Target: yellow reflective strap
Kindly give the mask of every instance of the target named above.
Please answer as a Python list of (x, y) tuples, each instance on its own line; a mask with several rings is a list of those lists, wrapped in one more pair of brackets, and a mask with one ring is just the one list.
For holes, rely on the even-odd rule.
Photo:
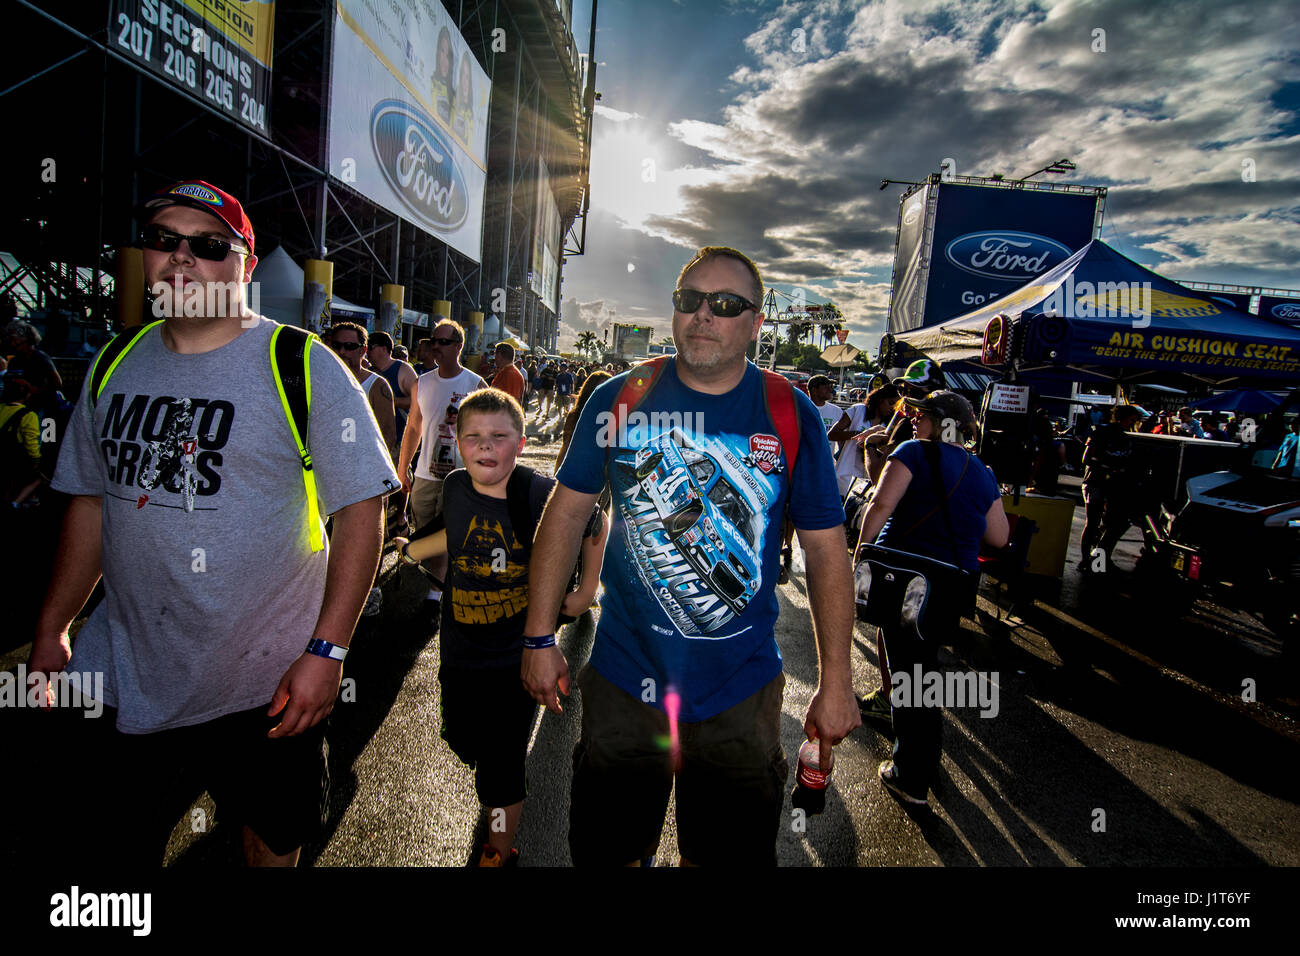
[[(304, 458), (304, 480), (308, 502), (310, 527), (313, 531), (312, 540), (312, 552), (324, 550), (325, 544), (325, 527), (320, 515), (317, 488), (309, 452), (304, 446), (302, 450)], [(317, 341), (316, 336), (311, 336), (307, 340), (303, 355), (306, 400), (309, 418), (308, 429), (310, 430), (310, 413), (312, 398), (310, 359), (310, 351)]]
[[(118, 366), (132, 349), (143, 337), (146, 333), (155, 327), (163, 324), (164, 320), (159, 319), (144, 326), (133, 336), (107, 369), (101, 382), (93, 397), (94, 402), (97, 402), (108, 382)], [(93, 382), (95, 371), (102, 353), (95, 360), (89, 371), (89, 378)]]
[[(308, 530), (312, 552), (322, 551), (325, 546), (325, 529), (320, 515), (316, 484), (311, 465), (311, 459), (305, 443), (305, 436), (299, 434), (283, 387), (280, 370), (277, 362), (275, 344), (284, 326), (280, 326), (274, 331), (270, 340), (270, 357), (274, 382), (302, 464), (308, 511)], [(303, 356), (307, 406), (310, 415), (311, 396), (310, 379), (310, 350), (314, 341), (309, 338), (304, 349)]]

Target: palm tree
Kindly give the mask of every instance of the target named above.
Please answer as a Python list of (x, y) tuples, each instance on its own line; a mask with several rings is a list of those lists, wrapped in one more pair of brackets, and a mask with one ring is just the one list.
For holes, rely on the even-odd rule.
[(592, 358), (599, 358), (601, 343), (597, 336), (592, 331), (585, 331), (577, 337), (575, 346), (578, 351)]

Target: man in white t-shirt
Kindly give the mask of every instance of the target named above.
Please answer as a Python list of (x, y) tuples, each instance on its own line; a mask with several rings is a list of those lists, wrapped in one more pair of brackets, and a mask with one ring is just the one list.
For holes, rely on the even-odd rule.
[(827, 433), (840, 422), (843, 416), (843, 410), (833, 403), (835, 388), (834, 384), (830, 378), (824, 375), (815, 375), (808, 381), (808, 393), (813, 402), (824, 425), (824, 429)]
[[(415, 528), (426, 525), (441, 512), (443, 479), (456, 468), (462, 466), (456, 443), (456, 409), (468, 394), (487, 385), (481, 377), (461, 365), (459, 360), (464, 341), (464, 329), (455, 321), (443, 320), (435, 328), (430, 339), (430, 350), (436, 363), (436, 369), (419, 376), (410, 393), (410, 412), (402, 442), (397, 470), (405, 490), (410, 491), (410, 506)], [(431, 587), (426, 608), (432, 622), (436, 622), (441, 591)], [(446, 555), (426, 562), (432, 574), (441, 579), (446, 576)], [(420, 454), (412, 473), (411, 465), (418, 448)]]
[(828, 437), (832, 442), (841, 441), (841, 449), (836, 466), (836, 473), (840, 492), (842, 499), (856, 478), (866, 478), (863, 443), (854, 441), (853, 437), (865, 429), (868, 422), (868, 412), (866, 402), (862, 401), (851, 406), (843, 412), (842, 419), (828, 432)]
[[(833, 451), (836, 443), (844, 438), (847, 429), (849, 437), (860, 430), (866, 417), (866, 406), (859, 402), (846, 412), (832, 402), (835, 388), (830, 378), (824, 375), (815, 375), (809, 381), (808, 390), (825, 428)], [(851, 442), (844, 442), (837, 457), (836, 473), (841, 497), (845, 494), (854, 477), (865, 476), (865, 468), (863, 464), (861, 446)]]

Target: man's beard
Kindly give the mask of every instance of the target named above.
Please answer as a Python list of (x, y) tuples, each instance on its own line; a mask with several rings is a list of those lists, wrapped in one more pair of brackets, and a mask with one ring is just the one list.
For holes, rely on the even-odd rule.
[(677, 345), (677, 361), (689, 371), (704, 373), (710, 373), (729, 366), (742, 364), (745, 356), (729, 357), (724, 354), (721, 342), (711, 341), (698, 341), (692, 342), (684, 338), (682, 343)]

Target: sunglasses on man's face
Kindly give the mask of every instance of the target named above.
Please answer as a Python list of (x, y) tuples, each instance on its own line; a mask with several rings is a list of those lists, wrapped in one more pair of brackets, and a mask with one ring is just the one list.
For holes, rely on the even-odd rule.
[(345, 351), (350, 353), (363, 348), (361, 344), (357, 342), (350, 342), (332, 341), (330, 344), (333, 349), (337, 351)]
[(677, 289), (672, 296), (674, 308), (679, 312), (691, 314), (698, 310), (702, 302), (707, 301), (711, 314), (720, 317), (736, 317), (748, 309), (758, 311), (758, 307), (746, 299), (738, 295), (725, 292), (706, 293), (689, 289)]
[(182, 239), (187, 242), (191, 251), (196, 258), (211, 261), (224, 261), (232, 249), (239, 254), (248, 254), (246, 249), (235, 247), (232, 242), (217, 237), (187, 235), (175, 233), (156, 225), (148, 225), (142, 229), (139, 238), (139, 244), (145, 249), (158, 252), (171, 253), (177, 249)]
[(445, 346), (457, 344), (461, 341), (459, 338), (432, 337), (430, 340), (433, 345), (438, 346)]

